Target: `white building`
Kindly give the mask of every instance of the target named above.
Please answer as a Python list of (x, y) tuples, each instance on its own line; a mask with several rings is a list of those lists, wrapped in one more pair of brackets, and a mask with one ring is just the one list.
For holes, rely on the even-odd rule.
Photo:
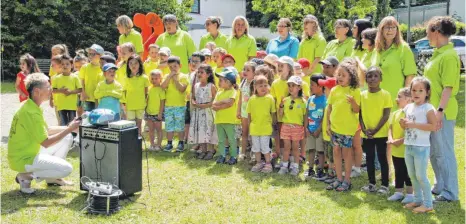
[[(434, 16), (442, 16), (449, 15), (454, 17), (463, 22), (465, 22), (465, 0), (450, 0), (449, 5), (447, 2), (443, 2), (426, 5), (411, 7), (411, 25), (422, 24), (427, 21)], [(408, 8), (406, 7), (394, 9), (394, 16), (399, 22), (407, 24), (408, 22)], [(415, 3), (415, 0), (411, 0), (406, 0), (406, 5), (411, 1), (411, 5)]]

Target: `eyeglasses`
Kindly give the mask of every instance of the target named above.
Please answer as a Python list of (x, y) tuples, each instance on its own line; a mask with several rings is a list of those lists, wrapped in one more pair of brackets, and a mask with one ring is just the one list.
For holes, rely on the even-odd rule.
[(279, 25), (276, 27), (281, 28), (287, 28), (289, 26), (285, 25)]
[(92, 57), (98, 54), (96, 53), (88, 53), (89, 58), (90, 57)]
[(200, 63), (202, 61), (198, 60), (193, 60), (190, 62), (195, 64), (196, 63)]
[(295, 102), (293, 99), (290, 104), (289, 109), (292, 110), (293, 108), (293, 106)]
[(208, 26), (212, 24), (213, 23), (207, 22), (203, 25)]
[(383, 30), (388, 31), (393, 30), (397, 30), (397, 26), (385, 26), (383, 29)]

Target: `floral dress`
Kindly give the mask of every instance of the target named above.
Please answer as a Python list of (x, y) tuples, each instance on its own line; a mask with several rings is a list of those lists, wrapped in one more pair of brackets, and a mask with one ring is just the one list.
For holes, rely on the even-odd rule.
[[(188, 144), (199, 144), (204, 143), (217, 144), (218, 142), (217, 133), (214, 122), (214, 111), (210, 108), (205, 108), (203, 109), (195, 107), (191, 107), (191, 123), (189, 129)], [(209, 82), (206, 86), (202, 87), (200, 83), (195, 83), (195, 99), (197, 104), (206, 104), (212, 102), (213, 100), (211, 89), (213, 84)]]

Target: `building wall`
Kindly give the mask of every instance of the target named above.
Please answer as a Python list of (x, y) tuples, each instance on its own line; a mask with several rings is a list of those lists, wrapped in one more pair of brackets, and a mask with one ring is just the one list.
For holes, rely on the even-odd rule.
[(240, 15), (245, 16), (246, 14), (246, 0), (200, 0), (200, 14), (194, 13), (188, 14), (193, 18), (188, 24), (189, 29), (203, 29), (206, 18), (210, 16), (219, 16), (222, 18), (223, 22), (222, 26), (231, 27), (233, 21), (236, 16)]
[(465, 0), (450, 0), (450, 8), (449, 12), (451, 16), (453, 16), (463, 22), (465, 22), (466, 12), (466, 7)]
[[(434, 16), (442, 16), (449, 15), (453, 16), (463, 22), (465, 22), (465, 0), (450, 0), (449, 10), (446, 10), (448, 6), (446, 2), (444, 3), (437, 3), (435, 4), (411, 7), (411, 25), (413, 26), (417, 24), (422, 24), (427, 21)], [(394, 10), (394, 15), (399, 22), (407, 24), (408, 22), (408, 8), (398, 8)]]

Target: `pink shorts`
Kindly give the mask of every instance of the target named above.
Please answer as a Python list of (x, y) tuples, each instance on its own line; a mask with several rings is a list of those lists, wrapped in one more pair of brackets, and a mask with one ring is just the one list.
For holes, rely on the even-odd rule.
[(280, 138), (285, 140), (298, 141), (304, 139), (304, 127), (300, 125), (290, 124), (282, 124), (280, 132)]

